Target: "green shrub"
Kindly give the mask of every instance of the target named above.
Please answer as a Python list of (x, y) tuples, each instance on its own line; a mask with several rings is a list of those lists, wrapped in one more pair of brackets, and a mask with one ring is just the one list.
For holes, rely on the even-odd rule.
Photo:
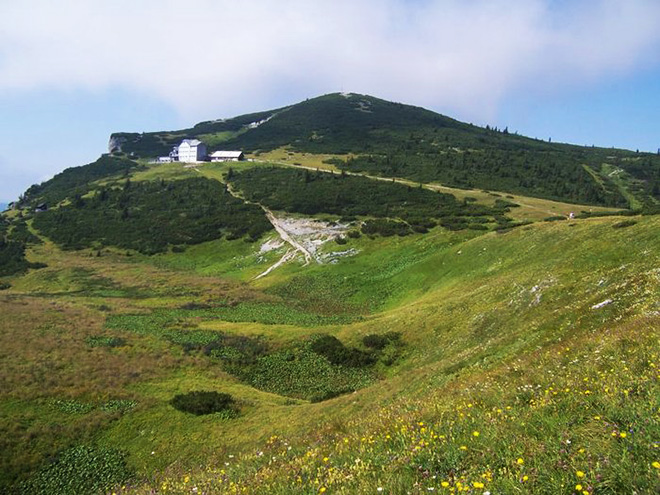
[(375, 361), (372, 355), (361, 350), (347, 347), (335, 337), (330, 335), (321, 335), (312, 341), (310, 347), (313, 352), (326, 358), (331, 363), (335, 365), (340, 365), (352, 367), (365, 367), (374, 363)]
[(398, 332), (389, 332), (384, 334), (372, 334), (365, 336), (362, 340), (364, 346), (373, 350), (374, 359), (380, 364), (387, 366), (392, 365), (400, 356), (402, 344), (401, 339), (401, 334)]
[(406, 224), (402, 222), (386, 219), (375, 219), (364, 222), (361, 229), (365, 235), (380, 235), (384, 237), (389, 237), (394, 235), (403, 236), (410, 234), (410, 227)]
[(221, 413), (225, 416), (232, 417), (236, 415), (238, 410), (234, 400), (229, 394), (212, 391), (194, 391), (186, 394), (180, 394), (175, 396), (170, 402), (173, 407), (180, 411), (197, 415), (204, 415), (217, 413)]
[(400, 341), (401, 335), (399, 332), (389, 332), (385, 334), (370, 334), (363, 337), (362, 341), (364, 346), (368, 348), (379, 350), (384, 349), (387, 345), (391, 343)]
[(468, 222), (465, 218), (459, 217), (445, 217), (440, 220), (440, 225), (445, 228), (449, 230), (454, 231), (462, 230), (468, 228)]
[(636, 224), (637, 224), (637, 222), (633, 220), (627, 220), (625, 221), (619, 222), (615, 224), (612, 225), (613, 228), (624, 228), (632, 226)]
[(544, 221), (549, 222), (556, 221), (560, 221), (567, 220), (567, 217), (563, 216), (551, 216), (543, 219)]
[(117, 337), (107, 336), (90, 336), (85, 339), (85, 343), (91, 347), (121, 347), (127, 344), (126, 343), (125, 339)]
[(221, 338), (204, 346), (203, 350), (205, 354), (222, 359), (222, 360), (236, 364), (248, 364), (252, 363), (258, 358), (266, 353), (268, 349), (267, 345), (261, 340), (244, 336), (232, 335), (223, 335)]

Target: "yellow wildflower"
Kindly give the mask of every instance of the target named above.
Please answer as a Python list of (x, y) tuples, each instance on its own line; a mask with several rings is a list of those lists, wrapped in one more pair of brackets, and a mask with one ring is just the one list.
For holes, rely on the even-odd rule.
[(656, 461), (652, 463), (652, 466), (657, 469), (660, 469), (660, 462)]
[(472, 435), (475, 437), (478, 437), (480, 434), (480, 432), (478, 431), (473, 431)]
[(578, 484), (575, 486), (575, 490), (580, 491), (582, 490), (582, 485), (580, 484)]
[(583, 471), (577, 471), (576, 474), (577, 477), (580, 478), (584, 478), (585, 474)]
[(517, 462), (518, 465), (520, 465), (524, 464), (524, 462), (523, 458), (519, 457), (521, 458), (518, 458), (516, 462)]

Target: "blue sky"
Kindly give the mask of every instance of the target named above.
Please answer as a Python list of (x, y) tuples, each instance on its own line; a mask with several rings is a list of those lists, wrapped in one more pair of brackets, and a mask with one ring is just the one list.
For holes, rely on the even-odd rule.
[(655, 0), (413, 0), (253, 0), (247, 3), (224, 0), (153, 0), (133, 1), (28, 0), (3, 4), (0, 33), (0, 202), (13, 200), (30, 185), (44, 180), (67, 167), (88, 163), (106, 151), (108, 137), (112, 131), (147, 131), (188, 127), (196, 122), (282, 106), (321, 94), (344, 90), (422, 106), (471, 123), (496, 125), (534, 137), (574, 143), (655, 151), (660, 147), (660, 4)]

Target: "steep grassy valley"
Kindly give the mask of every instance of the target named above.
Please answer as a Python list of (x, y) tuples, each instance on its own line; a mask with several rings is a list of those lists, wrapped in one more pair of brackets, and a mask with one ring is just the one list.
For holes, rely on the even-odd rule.
[[(0, 458), (0, 492), (25, 494), (356, 493), (518, 493), (589, 494), (654, 493), (660, 488), (660, 217), (656, 214), (655, 157), (618, 150), (595, 150), (584, 163), (576, 156), (589, 151), (477, 128), (414, 107), (333, 95), (292, 107), (195, 126), (208, 142), (250, 149), (252, 161), (202, 164), (186, 168), (180, 163), (155, 164), (129, 154), (149, 156), (192, 132), (113, 136), (121, 150), (85, 167), (69, 170), (27, 191), (19, 209), (4, 213), (0, 226)], [(580, 196), (591, 187), (540, 190), (548, 155), (569, 175), (552, 175), (555, 185), (583, 175), (570, 164), (574, 158), (591, 178), (623, 169), (589, 198)], [(431, 152), (424, 144), (433, 132), (473, 155), (458, 167), (428, 167)], [(487, 190), (477, 178), (509, 152), (535, 157), (519, 167), (535, 177), (511, 174)], [(386, 147), (413, 133), (418, 157), (393, 171)], [(329, 101), (349, 105), (329, 113), (318, 110)], [(300, 134), (317, 131), (314, 140), (291, 138), (292, 126)], [(473, 185), (450, 179), (466, 169)], [(334, 121), (362, 133), (338, 134)], [(599, 153), (607, 153), (607, 160), (588, 172)], [(490, 154), (491, 164), (486, 168), (476, 157)], [(398, 108), (397, 126), (386, 126)]]

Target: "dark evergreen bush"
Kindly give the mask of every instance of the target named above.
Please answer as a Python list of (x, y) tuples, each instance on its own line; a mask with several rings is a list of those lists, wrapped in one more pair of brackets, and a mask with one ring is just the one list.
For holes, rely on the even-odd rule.
[(313, 352), (326, 358), (331, 363), (337, 365), (342, 365), (352, 367), (364, 367), (373, 364), (375, 361), (374, 357), (370, 354), (361, 350), (347, 347), (340, 341), (336, 337), (328, 335), (322, 335), (313, 340), (310, 347)]
[(170, 402), (173, 407), (180, 411), (197, 415), (203, 415), (217, 413), (222, 413), (227, 416), (232, 417), (236, 415), (238, 410), (234, 400), (229, 394), (212, 391), (194, 391), (186, 394), (180, 394), (175, 396)]
[(402, 222), (386, 219), (375, 219), (366, 221), (362, 226), (361, 231), (366, 235), (380, 235), (384, 237), (389, 237), (394, 235), (405, 236), (411, 233), (410, 227), (406, 224)]
[(364, 346), (372, 349), (381, 350), (389, 344), (393, 342), (399, 342), (401, 335), (397, 332), (389, 332), (385, 334), (370, 334), (363, 337), (362, 341)]

